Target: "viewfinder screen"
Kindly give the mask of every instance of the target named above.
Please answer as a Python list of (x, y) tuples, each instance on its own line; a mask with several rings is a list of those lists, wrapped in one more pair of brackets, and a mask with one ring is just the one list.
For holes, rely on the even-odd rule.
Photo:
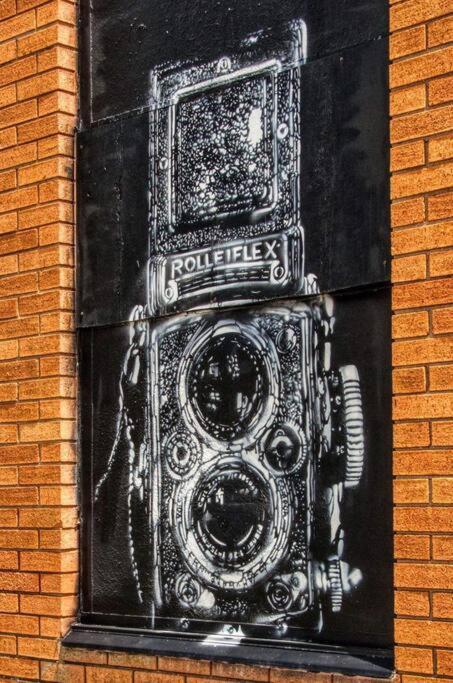
[(272, 113), (273, 103), (271, 78), (267, 75), (239, 80), (225, 86), (203, 91), (180, 100), (176, 107), (175, 133), (174, 204), (177, 225), (194, 227), (198, 224), (250, 213), (270, 206), (273, 201), (274, 154), (272, 148)]

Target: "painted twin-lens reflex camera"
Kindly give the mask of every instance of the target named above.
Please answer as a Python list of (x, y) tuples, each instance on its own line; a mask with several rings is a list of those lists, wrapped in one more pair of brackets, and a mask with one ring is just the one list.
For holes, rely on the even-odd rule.
[[(345, 489), (359, 485), (364, 459), (364, 434), (359, 378), (356, 366), (331, 367), (331, 348), (334, 319), (332, 298), (319, 295), (315, 276), (304, 276), (303, 231), (300, 218), (301, 93), (299, 72), (306, 53), (306, 30), (302, 20), (285, 25), (278, 36), (264, 32), (246, 38), (237, 54), (213, 62), (165, 65), (152, 73), (150, 128), (151, 198), (151, 253), (149, 273), (149, 310), (134, 317), (168, 315), (153, 323), (138, 320), (124, 367), (121, 389), (123, 423), (129, 442), (129, 501), (149, 499), (152, 547), (151, 601), (154, 616), (172, 620), (182, 628), (215, 629), (221, 624), (268, 625), (284, 631), (288, 624), (320, 630), (324, 611), (339, 612), (346, 594), (361, 580), (360, 570), (350, 568), (343, 554), (342, 501)], [(132, 410), (125, 401), (146, 369), (150, 410)], [(134, 576), (140, 582), (130, 512), (130, 545)]]
[(344, 488), (358, 486), (363, 466), (363, 422), (358, 373), (354, 365), (331, 369), (332, 301), (327, 296), (220, 313), (202, 312), (166, 319), (151, 332), (151, 370), (156, 398), (152, 413), (152, 503), (154, 526), (153, 567), (154, 603), (158, 616), (179, 616), (184, 627), (192, 619), (285, 627), (291, 618), (300, 617), (298, 626), (320, 628), (322, 609), (341, 610), (344, 592), (350, 590), (362, 577), (342, 558), (344, 535), (341, 523), (341, 504)]

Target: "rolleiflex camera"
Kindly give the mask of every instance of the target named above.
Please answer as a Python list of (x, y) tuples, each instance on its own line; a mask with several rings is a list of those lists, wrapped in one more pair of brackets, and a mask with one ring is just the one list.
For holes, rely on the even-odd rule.
[[(150, 395), (150, 505), (152, 525), (152, 610), (160, 625), (211, 633), (221, 624), (235, 625), (251, 634), (265, 627), (280, 635), (293, 626), (307, 633), (321, 630), (324, 611), (340, 612), (344, 595), (361, 580), (360, 570), (351, 569), (343, 554), (342, 501), (344, 490), (359, 485), (364, 460), (364, 436), (359, 377), (354, 365), (331, 368), (333, 305), (331, 298), (318, 295), (316, 277), (304, 275), (303, 232), (300, 219), (300, 67), (306, 55), (306, 31), (304, 21), (292, 21), (276, 35), (264, 31), (246, 38), (237, 54), (208, 63), (168, 64), (153, 71), (150, 121), (151, 195), (151, 253), (149, 275), (149, 311), (153, 316), (185, 311), (190, 312), (152, 322), (147, 343)], [(297, 294), (305, 299), (254, 305), (249, 304)]]
[(192, 308), (258, 301), (304, 291), (303, 234), (300, 218), (300, 67), (306, 56), (306, 27), (304, 21), (295, 21), (282, 27), (279, 33), (262, 31), (246, 38), (235, 56), (226, 56), (208, 63), (180, 63), (164, 65), (152, 71), (150, 105), (150, 193), (151, 253), (149, 273), (149, 304), (152, 314), (163, 314)]
[(150, 365), (153, 397), (152, 424), (153, 439), (151, 464), (153, 536), (153, 599), (156, 616), (177, 619), (180, 627), (208, 630), (220, 622), (250, 627), (269, 626), (283, 634), (289, 623), (313, 631), (321, 629), (323, 610), (341, 611), (343, 595), (361, 580), (360, 570), (352, 570), (343, 556), (344, 534), (341, 523), (341, 505), (344, 489), (359, 485), (364, 457), (363, 419), (358, 374), (354, 365), (331, 368), (332, 301), (328, 296), (309, 299), (227, 311), (194, 313), (165, 319), (152, 328)]

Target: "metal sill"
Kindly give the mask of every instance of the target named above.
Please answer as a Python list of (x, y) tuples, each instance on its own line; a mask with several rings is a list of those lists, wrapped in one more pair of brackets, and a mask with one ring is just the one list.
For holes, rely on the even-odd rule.
[(143, 653), (167, 656), (220, 661), (274, 667), (289, 668), (315, 672), (334, 672), (343, 674), (382, 678), (390, 678), (394, 672), (393, 663), (393, 653), (391, 649), (348, 647), (338, 647), (309, 643), (296, 645), (283, 643), (279, 645), (248, 641), (235, 642), (226, 638), (213, 642), (206, 642), (205, 638), (187, 634), (180, 636), (170, 633), (159, 633), (138, 629), (99, 626), (75, 623), (62, 642), (63, 646), (70, 647), (126, 651), (130, 653)]

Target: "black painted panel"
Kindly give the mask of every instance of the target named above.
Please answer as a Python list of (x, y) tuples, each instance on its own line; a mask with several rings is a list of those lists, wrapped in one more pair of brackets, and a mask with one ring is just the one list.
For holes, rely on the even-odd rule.
[(232, 0), (228, 2), (217, 0), (134, 0), (127, 2), (119, 0), (82, 0), (82, 24), (83, 34), (81, 68), (82, 100), (82, 111), (85, 124), (148, 105), (149, 72), (157, 65), (167, 61), (203, 59), (215, 59), (235, 51), (240, 41), (249, 34), (269, 27), (275, 29), (289, 20), (303, 18), (309, 29), (307, 56), (310, 60), (366, 41), (374, 40), (388, 31), (387, 4), (379, 0), (281, 0), (277, 3), (273, 0)]
[(77, 141), (78, 167), (78, 243), (78, 320), (81, 325), (103, 324), (128, 319), (133, 305), (145, 303), (146, 291), (146, 276), (149, 253), (148, 200), (148, 115), (142, 115), (120, 121), (79, 134)]
[[(304, 275), (316, 274), (321, 291), (325, 292), (383, 282), (389, 279), (389, 234), (387, 80), (387, 40), (380, 40), (317, 60), (300, 68), (300, 104), (293, 100), (296, 109), (299, 133), (281, 142), (280, 158), (299, 144), (299, 153), (292, 169), (280, 163), (276, 173), (297, 179), (298, 192), (286, 197), (282, 183), (276, 208), (256, 221), (244, 215), (234, 222), (227, 215), (209, 224), (193, 221), (178, 232), (170, 230), (165, 218), (159, 225), (148, 214), (158, 212), (165, 183), (159, 179), (166, 171), (157, 152), (148, 160), (148, 150), (160, 135), (166, 140), (166, 130), (151, 122), (148, 129), (148, 112), (79, 133), (79, 209), (78, 232), (79, 256), (79, 325), (86, 326), (120, 322), (128, 319), (135, 304), (150, 305), (152, 314), (165, 314), (195, 306), (276, 297), (307, 291), (300, 282)], [(291, 253), (297, 253), (290, 269), (293, 277), (273, 284), (269, 278), (258, 283), (246, 264), (235, 290), (209, 284), (216, 272), (204, 269), (205, 282), (199, 292), (167, 304), (158, 289), (165, 289), (175, 258), (195, 252), (199, 264), (213, 263), (213, 251), (237, 244), (236, 240), (256, 238), (259, 243), (266, 237), (289, 239)], [(240, 259), (249, 258), (254, 247), (251, 243)], [(148, 256), (151, 260), (149, 292), (147, 278)], [(193, 197), (195, 190), (187, 183), (186, 195)], [(167, 109), (158, 115), (166, 122)], [(192, 147), (188, 144), (187, 159), (191, 159)], [(187, 173), (189, 180), (197, 171), (189, 169)], [(280, 103), (283, 108), (289, 105), (282, 96)], [(213, 145), (208, 138), (207, 151)]]
[[(212, 312), (191, 313), (162, 320), (80, 331), (83, 545), (82, 615), (89, 623), (174, 630), (179, 633), (222, 633), (226, 623), (236, 633), (273, 641), (279, 637), (300, 642), (308, 638), (327, 643), (384, 647), (392, 644), (391, 425), (390, 348), (390, 289), (327, 297)], [(339, 557), (350, 565), (350, 591), (345, 593), (339, 612), (337, 598), (315, 586), (314, 597), (304, 597), (309, 609), (296, 615), (307, 577), (328, 569), (333, 531), (336, 545), (338, 518), (344, 530), (344, 549)], [(340, 386), (345, 386), (345, 396), (354, 396), (354, 420), (358, 419), (357, 373), (362, 397), (364, 434), (363, 475), (357, 457), (344, 461), (345, 428)], [(246, 543), (242, 552), (267, 556), (262, 579), (244, 569), (244, 557), (233, 552), (240, 542), (236, 530), (226, 524), (235, 505), (249, 509), (234, 515), (235, 523), (248, 526), (276, 524), (281, 531)], [(209, 561), (189, 553), (196, 547), (216, 558), (216, 573), (210, 578)], [(226, 590), (224, 585), (230, 564), (239, 572), (235, 585)], [(288, 550), (281, 555), (274, 542), (287, 534)], [(281, 611), (284, 627), (274, 628), (271, 616)], [(187, 513), (200, 532), (183, 530)], [(219, 555), (222, 543), (232, 544), (233, 555)], [(331, 397), (333, 413), (327, 418), (325, 388)], [(246, 381), (230, 371), (233, 357)], [(349, 481), (337, 500), (336, 482)], [(297, 448), (280, 450), (276, 442), (298, 444)], [(323, 356), (323, 337), (332, 349)], [(313, 381), (309, 402), (303, 396)], [(331, 445), (319, 440), (320, 428)], [(202, 511), (212, 495), (208, 516)], [(273, 504), (277, 506), (270, 521), (266, 521)], [(243, 593), (240, 581), (252, 583)], [(274, 567), (272, 551), (280, 558)], [(227, 445), (218, 449), (218, 438)], [(261, 472), (269, 472), (266, 484)]]

